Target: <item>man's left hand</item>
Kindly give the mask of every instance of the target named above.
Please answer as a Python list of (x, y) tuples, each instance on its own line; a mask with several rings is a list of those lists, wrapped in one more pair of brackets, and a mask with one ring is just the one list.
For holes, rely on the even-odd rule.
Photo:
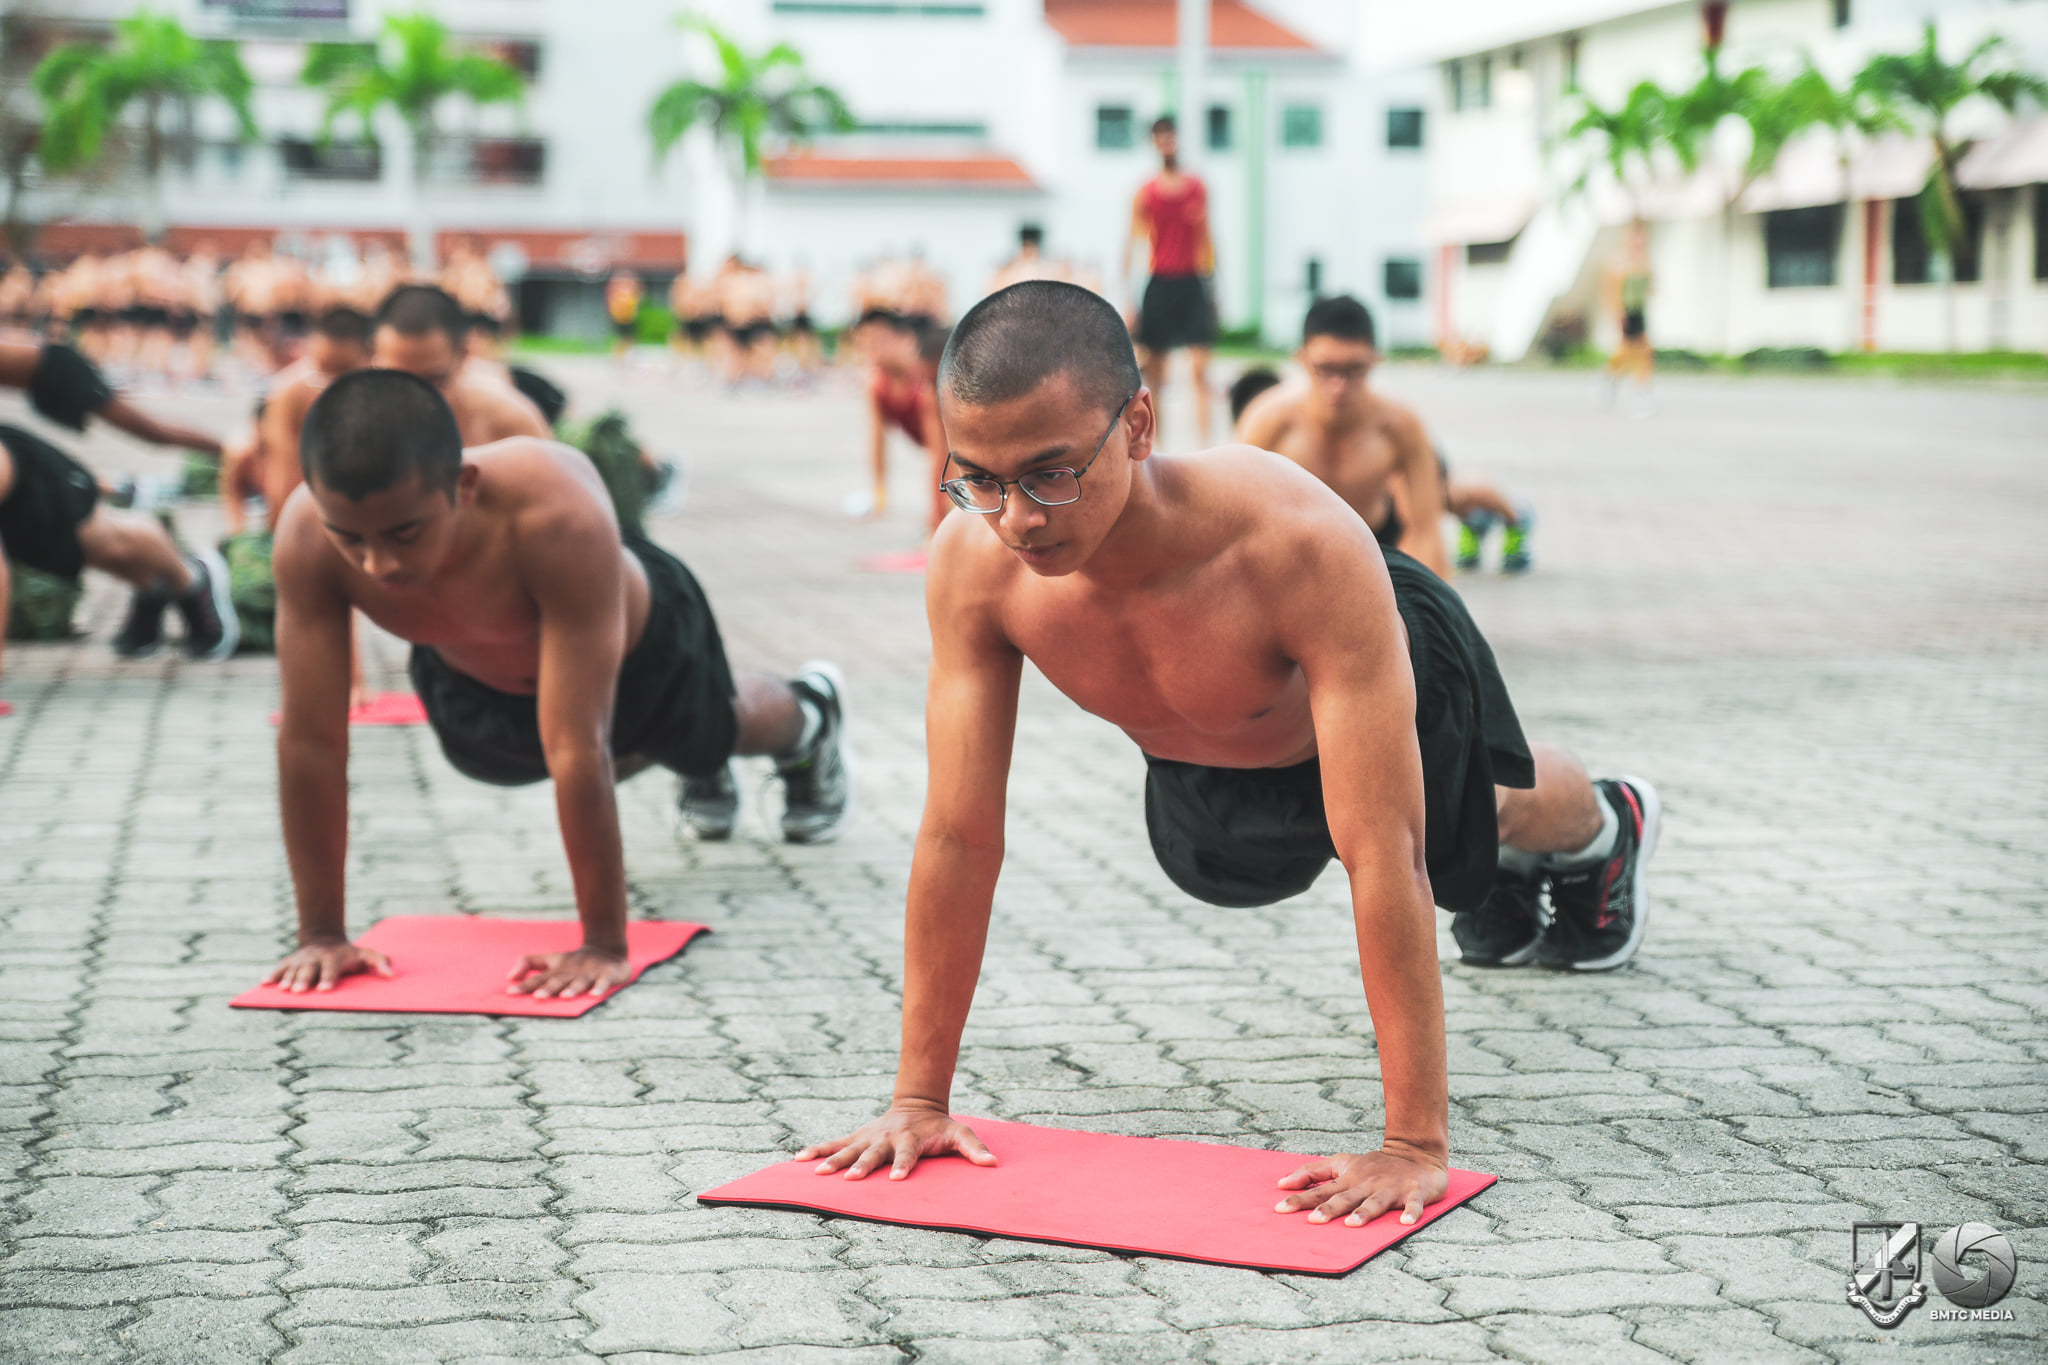
[(570, 953), (529, 954), (521, 958), (508, 977), (508, 994), (529, 994), (538, 999), (559, 998), (567, 999), (586, 994), (600, 995), (629, 982), (632, 974), (626, 955), (586, 947)]
[(1360, 1226), (1389, 1210), (1400, 1208), (1402, 1224), (1417, 1223), (1426, 1205), (1444, 1197), (1448, 1188), (1445, 1159), (1402, 1144), (1389, 1143), (1376, 1152), (1362, 1155), (1344, 1154), (1306, 1164), (1278, 1181), (1281, 1188), (1295, 1191), (1275, 1206), (1284, 1213), (1308, 1209), (1311, 1223), (1325, 1223), (1342, 1217), (1348, 1226)]

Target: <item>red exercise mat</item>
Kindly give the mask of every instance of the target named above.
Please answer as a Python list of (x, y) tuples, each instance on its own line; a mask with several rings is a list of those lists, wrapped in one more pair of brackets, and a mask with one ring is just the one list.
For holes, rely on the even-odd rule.
[[(405, 726), (425, 723), (427, 718), (424, 707), (415, 694), (401, 692), (386, 692), (375, 695), (362, 705), (352, 708), (349, 713), (349, 723), (353, 726)], [(282, 713), (272, 712), (271, 724), (278, 724)]]
[(0, 717), (10, 716), (13, 712), (13, 708), (11, 704), (3, 700), (0, 700)]
[[(396, 974), (388, 979), (372, 973), (351, 975), (330, 991), (295, 993), (274, 985), (258, 986), (229, 1001), (233, 1007), (296, 1010), (459, 1013), (509, 1016), (578, 1017), (624, 987), (603, 995), (544, 999), (507, 993), (507, 975), (524, 954), (572, 951), (581, 945), (582, 929), (576, 921), (532, 921), (452, 915), (390, 917), (379, 922), (355, 941), (386, 954)], [(649, 966), (672, 957), (707, 926), (695, 923), (634, 921), (627, 925), (628, 954), (634, 981)]]
[(1495, 1183), (1496, 1176), (1452, 1169), (1447, 1197), (1427, 1207), (1415, 1225), (1402, 1225), (1395, 1209), (1360, 1227), (1309, 1223), (1306, 1212), (1279, 1214), (1280, 1179), (1314, 1157), (1205, 1143), (1098, 1134), (963, 1117), (999, 1161), (995, 1167), (977, 1166), (958, 1156), (925, 1158), (905, 1181), (890, 1181), (885, 1169), (858, 1181), (817, 1173), (815, 1161), (786, 1161), (698, 1196), (699, 1203), (790, 1207), (899, 1224), (988, 1234), (1263, 1269), (1330, 1275), (1344, 1274)]

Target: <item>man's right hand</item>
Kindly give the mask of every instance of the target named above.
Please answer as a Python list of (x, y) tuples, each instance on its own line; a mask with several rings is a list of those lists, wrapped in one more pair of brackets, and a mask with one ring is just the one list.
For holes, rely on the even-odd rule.
[(294, 951), (266, 976), (262, 984), (276, 984), (296, 994), (308, 990), (329, 991), (344, 978), (355, 973), (371, 972), (387, 978), (395, 974), (389, 959), (377, 950), (363, 948), (344, 939), (309, 943)]
[(797, 1154), (797, 1160), (819, 1159), (818, 1175), (844, 1170), (846, 1179), (860, 1179), (887, 1163), (891, 1165), (890, 1180), (906, 1179), (922, 1157), (956, 1153), (979, 1165), (994, 1166), (998, 1161), (968, 1126), (953, 1119), (945, 1108), (921, 1102), (898, 1102), (877, 1119), (843, 1138), (816, 1144)]

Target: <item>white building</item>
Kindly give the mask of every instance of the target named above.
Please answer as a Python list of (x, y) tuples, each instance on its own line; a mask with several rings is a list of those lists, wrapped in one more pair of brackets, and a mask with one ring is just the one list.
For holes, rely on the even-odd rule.
[(1653, 278), (1649, 331), (1657, 345), (1733, 355), (1764, 347), (1910, 350), (2048, 347), (2048, 119), (2034, 111), (2014, 123), (1990, 105), (1958, 109), (1951, 132), (1977, 144), (1959, 169), (1969, 225), (1950, 282), (1925, 249), (1913, 197), (1925, 182), (1932, 154), (1923, 143), (1902, 137), (1851, 148), (1845, 175), (1842, 148), (1825, 132), (1795, 140), (1770, 174), (1724, 209), (1744, 147), (1720, 145), (1715, 163), (1690, 179), (1671, 169), (1630, 196), (1597, 168), (1585, 194), (1568, 189), (1583, 165), (1555, 142), (1579, 111), (1574, 88), (1610, 109), (1641, 79), (1680, 89), (1695, 80), (1708, 27), (1722, 25), (1722, 68), (1795, 68), (1805, 54), (1840, 85), (1874, 52), (1911, 50), (1931, 18), (1951, 60), (1994, 31), (2005, 36), (2027, 69), (2048, 72), (2048, 4), (2038, 0), (1744, 0), (1645, 4), (1638, 0), (1475, 0), (1452, 18), (1413, 8), (1373, 7), (1374, 59), (1436, 66), (1429, 172), (1438, 336), (1513, 361), (1544, 340), (1588, 332), (1595, 346), (1611, 346), (1619, 328), (1602, 276), (1619, 256), (1626, 223), (1638, 208), (1648, 220)]
[[(685, 262), (706, 269), (732, 239), (775, 269), (808, 268), (822, 321), (843, 321), (853, 271), (879, 256), (919, 252), (950, 280), (955, 309), (974, 299), (1027, 223), (1044, 228), (1048, 253), (1097, 271), (1121, 303), (1120, 273), (1133, 193), (1156, 168), (1145, 129), (1157, 114), (1178, 109), (1175, 0), (602, 0), (428, 0), (459, 39), (488, 46), (533, 72), (525, 108), (458, 111), (430, 170), (431, 217), (443, 233), (466, 232), (529, 269), (521, 300), (529, 327), (600, 327), (593, 282), (616, 261), (636, 265), (658, 285)], [(1212, 0), (1210, 55), (1197, 128), (1182, 133), (1210, 187), (1223, 326), (1289, 339), (1312, 292), (1354, 292), (1373, 304), (1391, 344), (1428, 340), (1421, 229), (1428, 75), (1364, 75), (1357, 6), (1337, 0)], [(321, 97), (297, 83), (306, 42), (373, 37), (384, 13), (420, 7), (412, 0), (173, 0), (167, 6), (195, 30), (239, 39), (257, 82), (261, 145), (234, 148), (224, 111), (209, 111), (204, 154), (167, 184), (166, 208), (181, 241), (207, 235), (231, 250), (253, 233), (346, 231), (395, 239), (408, 217), (408, 142), (394, 116), (378, 126), (374, 148), (319, 143)], [(804, 55), (812, 75), (845, 95), (862, 128), (776, 157), (739, 204), (705, 134), (693, 134), (663, 168), (653, 167), (645, 113), (660, 88), (687, 74), (710, 77), (710, 51), (671, 22), (687, 6), (753, 47), (786, 40)], [(69, 206), (73, 220), (45, 236), (53, 252), (133, 235), (135, 199), (109, 193)], [(17, 8), (81, 32), (134, 8), (114, 0), (42, 0)], [(51, 186), (43, 201), (56, 206), (69, 191)]]

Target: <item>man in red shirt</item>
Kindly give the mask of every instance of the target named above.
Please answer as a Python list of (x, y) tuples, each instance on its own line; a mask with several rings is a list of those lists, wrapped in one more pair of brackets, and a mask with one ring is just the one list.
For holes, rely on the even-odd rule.
[(1208, 446), (1212, 433), (1211, 395), (1206, 371), (1216, 332), (1216, 317), (1208, 278), (1214, 270), (1214, 251), (1209, 224), (1206, 188), (1201, 180), (1178, 168), (1176, 120), (1163, 116), (1151, 125), (1151, 136), (1162, 163), (1161, 173), (1142, 187), (1135, 197), (1124, 262), (1125, 279), (1131, 277), (1130, 258), (1142, 236), (1150, 245), (1150, 275), (1139, 310), (1136, 338), (1144, 381), (1156, 395), (1163, 393), (1171, 351), (1186, 348), (1190, 357), (1200, 445)]

